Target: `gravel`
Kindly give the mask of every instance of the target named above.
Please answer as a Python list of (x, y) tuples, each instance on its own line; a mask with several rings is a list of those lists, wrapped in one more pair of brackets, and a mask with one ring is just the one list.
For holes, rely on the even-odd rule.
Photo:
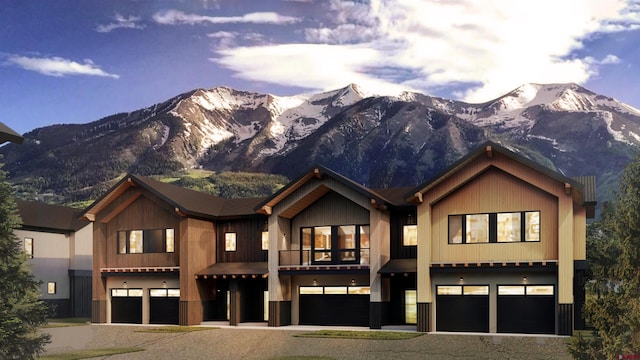
[(279, 328), (230, 326), (203, 331), (159, 333), (136, 332), (144, 329), (140, 326), (95, 324), (73, 327), (49, 328), (42, 331), (52, 334), (52, 342), (46, 346), (46, 354), (66, 353), (73, 350), (124, 347), (139, 347), (146, 350), (139, 352), (109, 356), (108, 359), (277, 359), (299, 356), (322, 356), (335, 359), (470, 359), (571, 359), (566, 350), (566, 338), (561, 337), (492, 335), (429, 334), (406, 340), (363, 340), (294, 337), (294, 335), (314, 330), (301, 327), (283, 327)]

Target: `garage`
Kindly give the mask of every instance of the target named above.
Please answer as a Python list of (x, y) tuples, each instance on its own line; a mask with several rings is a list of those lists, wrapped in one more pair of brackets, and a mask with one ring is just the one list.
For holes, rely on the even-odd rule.
[(111, 289), (111, 323), (123, 323), (142, 324), (142, 301), (143, 289), (128, 289)]
[(437, 286), (436, 291), (436, 330), (441, 331), (464, 332), (489, 332), (489, 285), (471, 285), (467, 286), (457, 285), (449, 285), (447, 286)]
[(299, 324), (304, 325), (358, 326), (369, 326), (369, 313), (370, 287), (346, 286), (313, 286), (311, 287), (300, 287), (299, 304)]
[(154, 324), (179, 324), (179, 307), (180, 289), (164, 289), (150, 289), (149, 291), (150, 299), (149, 297), (150, 313), (149, 323)]
[(502, 285), (498, 286), (497, 309), (497, 331), (505, 333), (555, 334), (555, 298), (553, 285)]

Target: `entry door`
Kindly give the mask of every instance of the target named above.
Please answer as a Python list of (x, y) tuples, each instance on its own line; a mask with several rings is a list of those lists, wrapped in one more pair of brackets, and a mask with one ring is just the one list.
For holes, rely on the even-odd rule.
[(487, 285), (476, 286), (478, 285), (468, 286), (453, 285), (451, 286), (437, 286), (436, 301), (436, 330), (441, 331), (464, 332), (489, 332), (489, 290)]
[(142, 289), (111, 289), (111, 323), (123, 323), (142, 324)]

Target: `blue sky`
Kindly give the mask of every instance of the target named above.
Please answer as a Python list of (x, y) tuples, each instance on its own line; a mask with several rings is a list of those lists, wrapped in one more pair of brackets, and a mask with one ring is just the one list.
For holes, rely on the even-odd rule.
[(403, 89), (472, 102), (489, 101), (525, 83), (577, 83), (640, 109), (640, 0), (430, 0), (374, 0), (368, 1), (306, 0), (273, 1), (267, 0), (4, 0), (0, 9), (0, 120), (21, 134), (51, 124), (90, 122), (112, 114), (140, 109), (193, 89), (226, 86), (242, 90), (285, 95), (336, 89), (354, 82), (375, 93), (390, 94)]

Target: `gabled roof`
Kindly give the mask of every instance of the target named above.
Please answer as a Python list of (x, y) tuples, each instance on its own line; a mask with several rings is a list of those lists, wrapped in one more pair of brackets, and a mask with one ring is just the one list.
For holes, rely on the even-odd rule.
[[(577, 202), (583, 204), (585, 203), (584, 187), (582, 183), (574, 179), (565, 176), (556, 171), (541, 165), (498, 144), (490, 141), (487, 141), (473, 150), (446, 169), (439, 175), (429, 180), (415, 188), (410, 192), (405, 195), (408, 202), (417, 203), (421, 202), (422, 195), (455, 174), (470, 163), (482, 156), (490, 156), (495, 152), (520, 163), (557, 181), (563, 183), (567, 186), (578, 190)], [(595, 183), (592, 191), (595, 196)]]
[(225, 204), (225, 199), (204, 193), (144, 177), (131, 174), (128, 174), (115, 185), (105, 194), (86, 209), (82, 215), (91, 221), (95, 220), (95, 216), (99, 213), (118, 197), (130, 188), (139, 186), (153, 194), (169, 204), (179, 213), (190, 216), (208, 218), (219, 216), (223, 209)]
[(4, 143), (8, 141), (11, 142), (18, 144), (22, 144), (24, 140), (24, 138), (16, 132), (4, 124), (5, 123), (0, 122), (0, 144)]
[[(272, 208), (284, 199), (293, 193), (298, 189), (313, 179), (322, 179), (327, 176), (333, 179), (358, 193), (370, 198), (372, 203), (379, 207), (394, 206), (400, 205), (396, 204), (384, 196), (377, 192), (359, 184), (354, 181), (339, 174), (321, 165), (315, 165), (300, 176), (274, 194), (257, 205), (254, 210), (263, 214), (270, 215)], [(316, 191), (313, 196), (319, 198), (327, 193), (328, 191)]]
[(64, 206), (52, 205), (40, 202), (16, 200), (16, 202), (22, 221), (21, 229), (61, 233), (71, 232), (79, 230), (90, 223), (80, 218), (81, 211), (83, 210)]

